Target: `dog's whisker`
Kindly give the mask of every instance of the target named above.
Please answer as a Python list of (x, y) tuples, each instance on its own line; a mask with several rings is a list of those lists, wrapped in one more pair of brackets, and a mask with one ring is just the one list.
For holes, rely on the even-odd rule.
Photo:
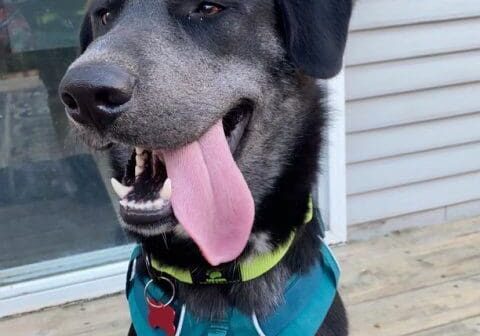
[(169, 250), (168, 244), (167, 240), (166, 233), (162, 233), (163, 240), (165, 244), (166, 249)]

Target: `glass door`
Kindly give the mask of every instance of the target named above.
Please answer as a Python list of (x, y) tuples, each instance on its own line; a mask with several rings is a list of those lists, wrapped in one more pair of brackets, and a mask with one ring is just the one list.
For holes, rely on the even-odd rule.
[[(126, 258), (126, 253), (118, 253), (118, 247), (129, 243), (118, 223), (114, 199), (109, 189), (107, 157), (101, 154), (94, 154), (80, 144), (76, 143), (69, 134), (68, 123), (62, 105), (57, 97), (58, 84), (68, 66), (77, 54), (77, 37), (86, 0), (0, 0), (0, 287), (13, 283), (78, 268), (90, 266), (72, 260), (71, 256), (81, 256), (90, 264), (106, 262), (110, 259)], [(102, 258), (91, 257), (91, 252), (102, 251)], [(104, 251), (115, 248), (111, 258)], [(45, 262), (53, 262), (48, 268)]]

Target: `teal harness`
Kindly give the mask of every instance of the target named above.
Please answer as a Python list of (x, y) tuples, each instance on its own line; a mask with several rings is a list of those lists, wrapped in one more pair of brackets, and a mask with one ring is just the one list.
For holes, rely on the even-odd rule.
[(152, 280), (148, 275), (135, 274), (135, 264), (142, 261), (142, 252), (140, 246), (136, 247), (132, 255), (127, 278), (127, 288), (126, 292), (129, 304), (131, 317), (135, 330), (139, 336), (247, 336), (255, 335), (264, 336), (304, 336), (315, 335), (323, 323), (331, 307), (337, 293), (337, 286), (339, 281), (340, 269), (330, 249), (322, 240), (320, 248), (322, 259), (306, 275), (296, 275), (291, 278), (286, 288), (284, 296), (285, 302), (272, 314), (264, 319), (258, 320), (255, 314), (247, 316), (233, 307), (224, 320), (199, 320), (190, 313), (185, 305), (173, 296), (169, 309), (173, 308), (176, 317), (174, 322), (176, 329), (175, 333), (167, 332), (161, 329), (152, 328), (148, 318), (149, 310), (149, 303), (147, 303), (146, 296), (161, 304), (165, 304), (170, 296), (163, 292)]

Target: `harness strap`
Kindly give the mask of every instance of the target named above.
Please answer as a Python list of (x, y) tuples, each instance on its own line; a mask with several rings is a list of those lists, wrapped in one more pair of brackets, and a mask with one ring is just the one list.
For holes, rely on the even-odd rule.
[(229, 329), (229, 321), (227, 320), (215, 320), (211, 321), (210, 326), (208, 330), (208, 336), (227, 336)]
[[(178, 325), (177, 330), (182, 332), (176, 334), (183, 336), (250, 336), (254, 335), (279, 336), (298, 336), (313, 335), (321, 326), (331, 307), (337, 292), (336, 288), (339, 279), (340, 269), (329, 247), (322, 240), (321, 247), (322, 261), (307, 274), (295, 277), (290, 282), (285, 292), (285, 303), (281, 306), (268, 318), (259, 321), (254, 317), (246, 316), (234, 308), (228, 318), (223, 320), (200, 321), (187, 312), (181, 313), (182, 319), (176, 322)], [(132, 320), (138, 335), (145, 336), (165, 336), (163, 331), (151, 328), (146, 317), (148, 313), (143, 291), (147, 282), (151, 279), (147, 275), (135, 274), (134, 268), (136, 260), (141, 257), (141, 250), (139, 246), (134, 250), (127, 277), (127, 294)], [(158, 285), (149, 289), (149, 295), (160, 303), (165, 296)], [(172, 306), (178, 312), (185, 309), (177, 299)]]
[(321, 267), (316, 267), (308, 274), (295, 279), (294, 281), (286, 291), (286, 296), (285, 300), (288, 304), (283, 305), (271, 316), (265, 321), (261, 321), (260, 325), (267, 335), (305, 336), (304, 330), (318, 330), (323, 323), (332, 305), (336, 295), (340, 272), (339, 267), (330, 250), (326, 244), (322, 242), (321, 249), (323, 258)]

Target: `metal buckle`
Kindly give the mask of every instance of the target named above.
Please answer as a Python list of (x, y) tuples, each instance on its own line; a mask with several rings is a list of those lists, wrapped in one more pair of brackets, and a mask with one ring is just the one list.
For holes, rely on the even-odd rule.
[[(147, 272), (151, 280), (149, 280), (145, 286), (144, 291), (144, 296), (146, 301), (148, 305), (154, 308), (160, 309), (164, 308), (168, 306), (172, 303), (174, 299), (176, 294), (176, 290), (175, 285), (173, 281), (163, 276), (157, 276), (152, 272), (153, 270), (151, 264), (151, 259), (150, 255), (143, 250), (143, 253)], [(148, 294), (149, 287), (159, 281), (163, 281), (169, 284), (172, 290), (172, 294), (169, 300), (164, 304), (158, 305), (151, 300)]]
[(174, 300), (176, 292), (175, 286), (173, 282), (169, 279), (165, 277), (160, 277), (156, 279), (164, 281), (170, 285), (172, 290), (172, 294), (170, 298), (166, 303), (159, 305), (153, 302), (148, 293), (148, 288), (156, 282), (152, 279), (146, 283), (144, 290), (144, 296), (146, 301), (148, 305), (154, 308), (161, 309), (166, 307), (170, 305)]

